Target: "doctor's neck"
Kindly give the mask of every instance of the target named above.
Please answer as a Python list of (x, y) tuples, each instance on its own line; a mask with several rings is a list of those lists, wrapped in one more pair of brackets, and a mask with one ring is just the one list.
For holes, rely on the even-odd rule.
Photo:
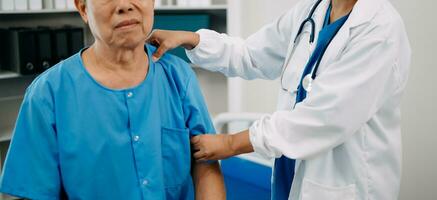
[(333, 22), (342, 17), (346, 15), (351, 12), (355, 4), (356, 4), (357, 0), (331, 0), (332, 7), (331, 12), (330, 21)]

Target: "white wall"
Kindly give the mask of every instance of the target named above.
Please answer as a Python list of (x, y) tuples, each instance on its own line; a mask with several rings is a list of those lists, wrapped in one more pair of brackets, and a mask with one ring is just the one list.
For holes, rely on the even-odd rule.
[[(246, 5), (242, 11), (244, 18), (244, 27), (242, 31), (242, 36), (245, 38), (266, 24), (270, 23), (282, 14), (288, 10), (295, 4), (296, 0), (275, 0), (274, 2), (266, 0), (241, 0)], [(279, 84), (279, 80), (273, 81), (257, 80), (255, 81), (244, 81), (242, 85), (243, 95), (243, 102), (242, 111), (265, 112), (269, 113), (274, 111), (276, 107)]]
[[(298, 0), (276, 0), (272, 1), (264, 0), (240, 0), (242, 5), (241, 12), (242, 19), (241, 36), (246, 38), (247, 37), (265, 25), (272, 22), (282, 14), (288, 11)], [(276, 109), (277, 97), (280, 85), (279, 84), (279, 80), (272, 81), (258, 80), (253, 81), (243, 81), (242, 86), (242, 111), (255, 112), (262, 112), (271, 113)]]
[(403, 165), (403, 180), (401, 190), (401, 200), (419, 199), (421, 200), (430, 199), (437, 199), (437, 129), (437, 106), (436, 102), (437, 96), (437, 86), (436, 77), (437, 73), (436, 56), (437, 39), (436, 14), (437, 2), (433, 0), (422, 0), (418, 1), (402, 0), (392, 0), (393, 4), (397, 7), (404, 19), (409, 36), (413, 51), (413, 57), (409, 84), (403, 100), (403, 121), (402, 125), (403, 131), (404, 156)]
[[(403, 101), (403, 123), (402, 121), (404, 150), (403, 171), (403, 180), (399, 199), (404, 200), (428, 200), (437, 199), (437, 127), (432, 124), (437, 125), (437, 66), (434, 61), (437, 56), (437, 25), (436, 18), (437, 1), (429, 0), (412, 1), (408, 0), (391, 0), (405, 20), (413, 51), (410, 80)], [(298, 0), (240, 0), (241, 24), (241, 35), (246, 37), (293, 5)], [(276, 104), (276, 97), (280, 81), (243, 81), (241, 86), (242, 92), (242, 111), (255, 112), (273, 112)]]

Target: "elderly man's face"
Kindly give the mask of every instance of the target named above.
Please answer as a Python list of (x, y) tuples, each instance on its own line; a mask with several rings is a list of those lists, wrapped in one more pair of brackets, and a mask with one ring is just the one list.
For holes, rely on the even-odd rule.
[(93, 35), (97, 40), (106, 44), (112, 47), (131, 48), (144, 44), (145, 39), (152, 29), (154, 12), (154, 0), (85, 0), (75, 0), (80, 13), (84, 21), (88, 23)]

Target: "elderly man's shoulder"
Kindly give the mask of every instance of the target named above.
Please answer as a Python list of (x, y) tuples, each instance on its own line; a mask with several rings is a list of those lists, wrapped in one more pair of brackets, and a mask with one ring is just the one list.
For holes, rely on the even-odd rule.
[[(192, 67), (190, 64), (181, 58), (176, 56), (169, 53), (166, 53), (156, 63), (158, 68), (161, 68), (167, 75), (172, 76), (173, 80), (174, 78), (183, 79), (190, 79), (194, 74)], [(151, 51), (154, 51), (154, 47), (151, 47)]]

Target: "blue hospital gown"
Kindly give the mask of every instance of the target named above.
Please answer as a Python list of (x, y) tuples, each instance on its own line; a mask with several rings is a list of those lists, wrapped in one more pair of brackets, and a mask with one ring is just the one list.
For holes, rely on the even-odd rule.
[[(0, 185), (0, 192), (27, 198), (46, 200), (64, 198), (94, 200), (103, 199), (128, 200), (193, 199), (193, 184), (191, 174), (191, 161), (190, 136), (215, 132), (194, 73), (188, 64), (175, 56), (166, 55), (156, 63), (150, 62), (149, 72), (145, 80), (136, 87), (119, 90), (110, 89), (96, 82), (85, 69), (81, 56), (82, 51), (58, 64), (38, 77), (27, 89), (19, 114), (4, 168)], [(150, 60), (154, 47), (146, 45), (145, 50)]]

